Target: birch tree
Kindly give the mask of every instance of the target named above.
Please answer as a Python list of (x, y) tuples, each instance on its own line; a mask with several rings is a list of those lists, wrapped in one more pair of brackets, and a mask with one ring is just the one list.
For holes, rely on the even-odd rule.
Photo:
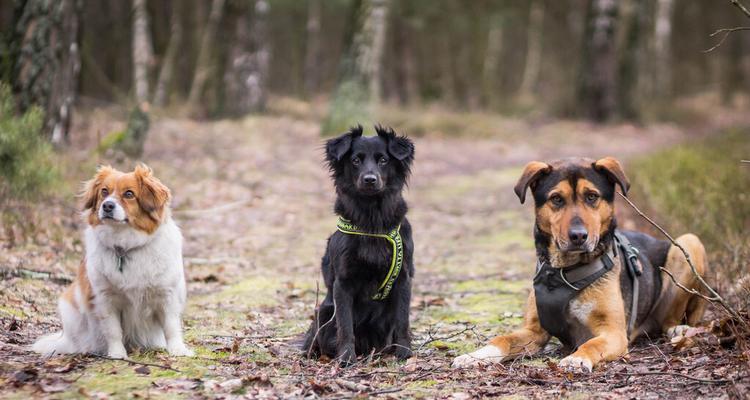
[(180, 47), (183, 41), (182, 14), (182, 1), (177, 0), (172, 2), (172, 13), (170, 23), (170, 37), (169, 42), (161, 67), (154, 94), (154, 104), (159, 107), (163, 107), (166, 104), (172, 82)]
[(208, 79), (212, 71), (213, 66), (212, 61), (214, 43), (219, 25), (223, 17), (225, 5), (225, 0), (212, 0), (209, 17), (203, 32), (194, 74), (188, 98), (188, 108), (195, 113), (198, 109)]
[(133, 71), (133, 79), (135, 90), (136, 103), (141, 104), (149, 101), (149, 69), (153, 56), (153, 50), (151, 44), (151, 36), (149, 32), (148, 17), (146, 6), (146, 0), (133, 0), (133, 33), (132, 37)]

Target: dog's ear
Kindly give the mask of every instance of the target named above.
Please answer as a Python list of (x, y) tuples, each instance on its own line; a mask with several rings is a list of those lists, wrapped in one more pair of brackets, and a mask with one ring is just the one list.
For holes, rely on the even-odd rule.
[(612, 157), (606, 157), (593, 162), (592, 166), (596, 171), (603, 172), (611, 183), (620, 185), (623, 195), (627, 195), (630, 187), (630, 183), (626, 175), (622, 166), (618, 160)]
[(350, 150), (354, 138), (362, 136), (363, 129), (361, 125), (356, 126), (351, 128), (350, 131), (336, 138), (328, 140), (326, 143), (326, 160), (330, 163), (341, 161), (342, 157)]
[(552, 171), (552, 167), (544, 162), (532, 161), (526, 165), (522, 174), (514, 188), (515, 193), (522, 204), (524, 203), (527, 190), (529, 187), (533, 187), (538, 179)]
[(384, 138), (388, 145), (388, 153), (399, 161), (407, 160), (408, 163), (414, 155), (414, 145), (412, 141), (406, 137), (397, 135), (392, 128), (385, 128), (379, 125), (376, 125), (375, 129), (379, 137)]
[(83, 189), (80, 195), (81, 199), (81, 209), (84, 211), (89, 209), (94, 210), (96, 207), (99, 193), (103, 181), (111, 174), (115, 172), (115, 169), (108, 165), (104, 166), (100, 166), (97, 170), (95, 177), (83, 183)]
[(137, 199), (140, 206), (153, 220), (157, 221), (161, 219), (163, 209), (171, 198), (170, 190), (155, 177), (154, 177), (151, 169), (144, 164), (140, 164), (135, 167), (134, 173), (140, 188), (140, 192)]

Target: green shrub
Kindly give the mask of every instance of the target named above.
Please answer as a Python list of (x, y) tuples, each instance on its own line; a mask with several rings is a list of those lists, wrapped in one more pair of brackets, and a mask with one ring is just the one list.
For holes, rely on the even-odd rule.
[(19, 116), (15, 112), (15, 104), (9, 86), (0, 81), (0, 206), (5, 205), (12, 199), (21, 200), (31, 199), (45, 192), (50, 186), (57, 174), (52, 160), (53, 154), (51, 146), (41, 134), (43, 123), (43, 114), (40, 109), (34, 108)]
[(684, 144), (671, 149), (655, 153), (632, 163), (629, 168), (634, 185), (633, 196), (652, 211), (657, 221), (675, 236), (689, 231), (698, 235), (704, 243), (710, 255), (710, 268), (721, 285), (729, 286), (747, 274), (747, 258), (750, 254), (750, 242), (746, 236), (750, 231), (750, 164), (740, 162), (750, 158), (750, 132), (734, 129), (715, 137)]

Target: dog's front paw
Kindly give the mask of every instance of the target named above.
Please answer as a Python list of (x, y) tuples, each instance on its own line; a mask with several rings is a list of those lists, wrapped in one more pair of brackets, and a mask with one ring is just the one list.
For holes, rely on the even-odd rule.
[(588, 372), (592, 372), (593, 368), (593, 362), (587, 358), (574, 355), (570, 355), (562, 359), (558, 364), (560, 368), (576, 371)]
[(167, 349), (168, 353), (172, 356), (181, 357), (192, 357), (195, 355), (193, 351), (187, 347), (183, 342), (179, 342), (174, 344), (169, 344)]
[(337, 359), (340, 366), (347, 367), (356, 364), (357, 360), (356, 354), (354, 348), (348, 348), (348, 347), (338, 351)]
[(108, 350), (107, 355), (109, 358), (118, 359), (123, 359), (127, 358), (127, 352), (123, 345), (120, 343), (121, 344), (116, 344), (109, 346)]
[(499, 348), (493, 345), (487, 345), (471, 353), (462, 355), (454, 359), (452, 363), (452, 368), (465, 368), (485, 364), (498, 363), (503, 361), (505, 355), (503, 353)]
[(413, 354), (412, 350), (408, 347), (404, 346), (397, 346), (393, 353), (396, 358), (401, 361), (411, 358)]
[(688, 325), (675, 325), (677, 326), (670, 327), (667, 331), (667, 336), (670, 340), (678, 336), (684, 336), (691, 327)]

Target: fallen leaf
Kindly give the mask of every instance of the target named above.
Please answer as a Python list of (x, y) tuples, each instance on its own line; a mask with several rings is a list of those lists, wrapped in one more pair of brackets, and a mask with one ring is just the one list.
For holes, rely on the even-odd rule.
[(151, 372), (148, 366), (139, 366), (134, 369), (135, 372), (141, 375), (150, 375)]

